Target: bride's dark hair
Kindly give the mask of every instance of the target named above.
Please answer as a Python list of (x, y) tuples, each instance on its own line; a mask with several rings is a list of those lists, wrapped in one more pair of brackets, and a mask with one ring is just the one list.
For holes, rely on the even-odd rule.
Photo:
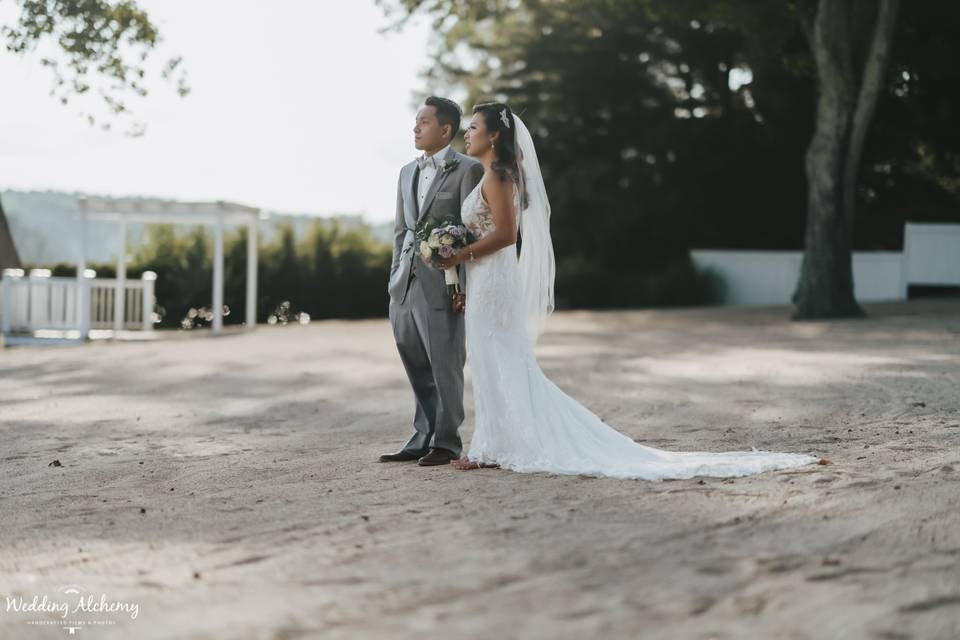
[[(487, 132), (500, 134), (494, 146), (495, 158), (490, 167), (502, 181), (511, 181), (519, 185), (520, 175), (519, 160), (516, 154), (516, 123), (511, 109), (507, 104), (498, 102), (488, 102), (475, 105), (472, 113), (482, 115)], [(527, 194), (521, 193), (521, 210), (526, 208)], [(504, 115), (509, 124), (504, 124)]]

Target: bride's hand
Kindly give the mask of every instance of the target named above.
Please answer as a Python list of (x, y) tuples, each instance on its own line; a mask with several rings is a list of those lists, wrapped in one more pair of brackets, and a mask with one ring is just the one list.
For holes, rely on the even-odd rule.
[(459, 252), (448, 258), (440, 258), (436, 259), (435, 263), (438, 269), (444, 270), (455, 266), (461, 262), (460, 256), (460, 252)]

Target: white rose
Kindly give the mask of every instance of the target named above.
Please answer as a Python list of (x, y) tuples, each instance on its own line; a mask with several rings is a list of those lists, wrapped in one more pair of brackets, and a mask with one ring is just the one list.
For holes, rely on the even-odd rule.
[(432, 251), (430, 247), (426, 241), (422, 241), (420, 244), (419, 251), (421, 256), (424, 261), (429, 261), (432, 256)]
[(427, 243), (430, 248), (438, 248), (441, 244), (440, 238), (438, 236), (431, 234), (428, 239)]
[(444, 234), (440, 239), (440, 243), (446, 245), (452, 245), (455, 241), (455, 240), (451, 235), (447, 234)]

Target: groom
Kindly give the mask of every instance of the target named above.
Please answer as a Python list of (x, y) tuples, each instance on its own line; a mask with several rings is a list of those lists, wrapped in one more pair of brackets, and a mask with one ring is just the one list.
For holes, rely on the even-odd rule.
[(414, 233), (417, 224), (427, 217), (440, 221), (446, 218), (460, 219), (461, 205), (483, 176), (483, 165), (477, 161), (457, 152), (450, 145), (460, 128), (461, 112), (457, 104), (447, 99), (433, 96), (427, 99), (417, 113), (414, 134), (415, 147), (424, 154), (401, 169), (398, 186), (394, 246), (388, 290), (390, 295), (389, 316), (398, 349), (416, 398), (416, 410), (413, 422), (414, 433), (398, 452), (380, 455), (381, 462), (418, 460), (420, 466), (444, 465), (460, 457), (462, 446), (458, 429), (464, 418), (463, 402), (465, 350), (462, 294), (451, 301), (442, 271), (423, 262), (418, 256)]

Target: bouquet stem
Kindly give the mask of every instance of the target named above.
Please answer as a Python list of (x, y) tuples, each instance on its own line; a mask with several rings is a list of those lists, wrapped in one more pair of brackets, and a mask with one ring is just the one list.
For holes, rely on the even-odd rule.
[(452, 267), (444, 270), (445, 280), (448, 292), (451, 296), (460, 292), (459, 279), (456, 267)]

